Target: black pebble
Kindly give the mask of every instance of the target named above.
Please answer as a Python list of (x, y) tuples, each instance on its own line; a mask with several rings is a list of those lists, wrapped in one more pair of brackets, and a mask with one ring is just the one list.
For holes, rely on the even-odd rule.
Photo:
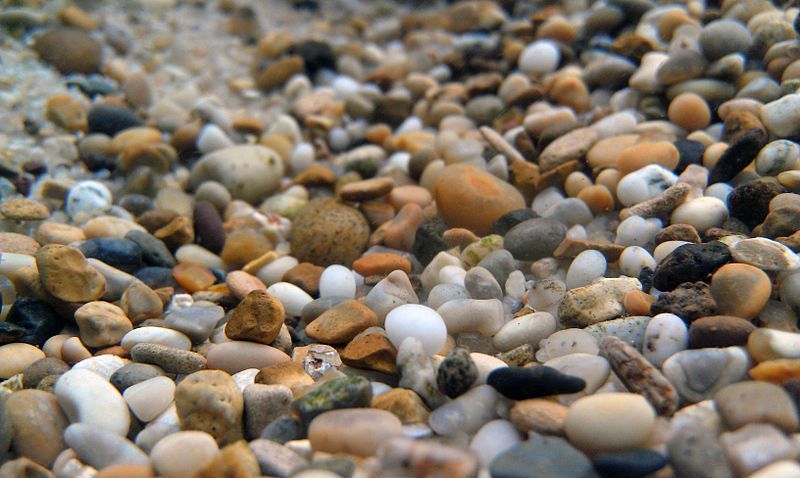
[(606, 478), (639, 478), (655, 472), (667, 465), (667, 459), (660, 454), (652, 450), (646, 449), (636, 449), (631, 451), (612, 453), (603, 453), (596, 456), (593, 463), (594, 468), (601, 477)]
[(486, 382), (500, 393), (506, 397), (515, 400), (519, 400), (580, 392), (585, 388), (586, 384), (584, 380), (575, 376), (564, 374), (554, 368), (542, 365), (533, 367), (514, 367), (500, 368), (490, 372)]
[(87, 258), (95, 258), (111, 266), (126, 272), (132, 273), (139, 269), (142, 265), (142, 249), (137, 243), (127, 239), (123, 239), (108, 237), (101, 237), (87, 240), (78, 247)]
[(19, 339), (19, 341), (33, 345), (41, 346), (51, 337), (61, 331), (64, 325), (64, 321), (48, 303), (39, 300), (28, 298), (18, 298), (13, 305), (6, 319), (6, 323), (23, 328), (27, 333)]
[(446, 357), (441, 363), (438, 368), (437, 375), (437, 385), (440, 391), (451, 398), (455, 398), (468, 390), (478, 377), (478, 369), (468, 352), (465, 348), (456, 347), (448, 353)]
[(305, 67), (311, 76), (321, 69), (336, 70), (336, 57), (330, 45), (316, 40), (305, 40), (293, 47), (293, 52), (303, 58)]
[(18, 325), (9, 323), (4, 321), (5, 322), (0, 322), (0, 345), (4, 345), (10, 343), (21, 342), (26, 335), (28, 335), (28, 330)]
[(490, 234), (497, 234), (503, 236), (511, 229), (515, 226), (527, 220), (536, 218), (537, 216), (533, 210), (529, 208), (524, 208), (508, 212), (500, 217), (492, 226), (490, 230)]
[(702, 160), (705, 149), (705, 145), (697, 141), (682, 139), (673, 143), (679, 153), (679, 162), (674, 171), (675, 174), (681, 174), (689, 165), (693, 164), (702, 165)]
[(730, 215), (740, 220), (751, 229), (763, 222), (766, 217), (769, 213), (769, 204), (772, 199), (779, 194), (787, 192), (786, 188), (772, 178), (761, 178), (737, 186), (729, 195), (727, 201)]
[(135, 113), (123, 107), (108, 103), (99, 103), (91, 107), (88, 114), (88, 133), (102, 133), (112, 137), (121, 131), (129, 128), (141, 126), (143, 123)]
[(704, 281), (717, 269), (731, 260), (731, 254), (728, 248), (724, 243), (716, 241), (702, 244), (686, 244), (677, 248), (665, 258), (657, 266), (653, 280), (654, 287), (661, 291), (670, 291), (682, 283), (687, 282)]
[(436, 216), (425, 222), (417, 229), (413, 246), (413, 253), (423, 265), (427, 265), (438, 253), (449, 249), (442, 237), (444, 232), (449, 228), (444, 220)]
[(743, 135), (726, 149), (710, 173), (708, 180), (709, 185), (721, 182), (726, 182), (731, 180), (749, 164), (754, 160), (765, 143), (764, 132), (757, 130), (751, 130), (743, 134)]

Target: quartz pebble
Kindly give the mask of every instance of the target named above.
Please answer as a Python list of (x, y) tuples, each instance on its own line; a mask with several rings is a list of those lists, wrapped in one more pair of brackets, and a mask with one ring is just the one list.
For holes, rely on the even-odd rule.
[(388, 337), (397, 348), (409, 337), (415, 337), (421, 341), (429, 355), (439, 352), (444, 345), (447, 337), (447, 327), (441, 316), (435, 311), (427, 307), (415, 304), (406, 304), (392, 310), (386, 317), (386, 329)]

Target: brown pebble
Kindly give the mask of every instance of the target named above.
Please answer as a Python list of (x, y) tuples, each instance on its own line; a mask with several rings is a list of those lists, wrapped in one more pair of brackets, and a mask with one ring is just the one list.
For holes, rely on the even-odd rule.
[(383, 231), (383, 243), (390, 248), (406, 251), (411, 251), (414, 243), (416, 231), (425, 219), (422, 210), (418, 204), (411, 203), (404, 206), (392, 220), (391, 222), (386, 225)]
[(153, 233), (154, 238), (162, 240), (172, 251), (183, 245), (193, 243), (195, 236), (192, 221), (190, 218), (183, 216), (177, 216), (167, 224)]
[(43, 61), (51, 64), (63, 74), (76, 73), (90, 74), (99, 72), (102, 61), (101, 44), (84, 31), (76, 28), (66, 27), (56, 27), (47, 31), (36, 39), (33, 47)]
[(410, 261), (401, 255), (390, 253), (373, 253), (361, 257), (353, 263), (353, 270), (364, 277), (376, 275), (385, 276), (395, 270), (401, 270), (408, 274), (411, 272), (411, 265)]
[(341, 358), (344, 363), (353, 367), (369, 369), (392, 375), (397, 374), (396, 359), (397, 352), (387, 337), (377, 332), (358, 337), (349, 343), (341, 353)]
[(200, 264), (188, 262), (179, 264), (173, 268), (172, 272), (175, 279), (178, 284), (189, 292), (196, 292), (207, 289), (216, 282), (216, 278), (212, 272), (206, 267)]
[(509, 419), (516, 428), (524, 433), (530, 432), (534, 432), (546, 435), (564, 436), (564, 422), (569, 408), (557, 402), (545, 399), (528, 399), (516, 402), (511, 409)]
[(256, 383), (270, 385), (283, 385), (291, 389), (295, 396), (307, 387), (314, 384), (314, 380), (305, 371), (302, 365), (292, 361), (275, 364), (262, 368), (254, 379)]
[(692, 322), (689, 328), (689, 343), (691, 348), (705, 348), (739, 346), (746, 345), (749, 334), (757, 328), (749, 321), (738, 317), (717, 315), (700, 318)]
[(673, 170), (677, 166), (679, 159), (679, 154), (677, 149), (672, 143), (664, 141), (659, 142), (638, 144), (625, 148), (620, 155), (618, 162), (618, 168), (621, 174), (625, 175), (629, 173), (651, 164), (656, 164), (664, 167), (669, 170)]
[(731, 263), (723, 266), (713, 274), (711, 282), (711, 292), (718, 306), (720, 314), (730, 315), (747, 319), (754, 319), (764, 307), (769, 299), (772, 291), (772, 286), (769, 276), (760, 269), (747, 264)]
[(236, 307), (231, 314), (230, 318), (225, 327), (225, 335), (232, 340), (241, 340), (252, 341), (268, 345), (276, 339), (284, 322), (285, 312), (280, 300), (272, 296), (265, 290), (252, 290)]
[(374, 397), (370, 407), (388, 411), (398, 417), (404, 425), (408, 425), (418, 423), (427, 423), (430, 413), (422, 400), (418, 394), (411, 390), (403, 388), (394, 388), (386, 392)]
[(750, 369), (749, 374), (752, 379), (780, 384), (791, 380), (800, 379), (800, 359), (776, 359), (762, 362)]
[(243, 228), (234, 230), (228, 233), (222, 250), (220, 254), (221, 259), (227, 264), (231, 264), (244, 265), (268, 252), (273, 249), (273, 243), (262, 233), (250, 228)]
[(664, 242), (677, 240), (700, 244), (701, 240), (697, 231), (693, 226), (686, 224), (673, 224), (666, 227), (657, 233), (655, 237), (655, 244), (656, 246)]
[(703, 98), (696, 94), (687, 92), (679, 95), (672, 99), (668, 108), (668, 117), (671, 122), (689, 131), (693, 131), (705, 128), (709, 125), (711, 118), (711, 113), (707, 103)]
[(642, 291), (633, 290), (625, 294), (623, 301), (623, 305), (627, 313), (632, 316), (650, 316), (650, 307), (656, 299), (655, 297)]
[(300, 262), (309, 262), (321, 266), (336, 264), (351, 265), (354, 260), (358, 258), (366, 247), (370, 233), (370, 228), (363, 216), (358, 210), (331, 199), (317, 198), (308, 202), (294, 217), (290, 234), (290, 243), (293, 254)]
[(266, 291), (267, 287), (259, 278), (246, 272), (240, 270), (238, 271), (232, 271), (226, 275), (225, 282), (230, 292), (237, 298), (241, 300), (245, 298), (249, 293), (255, 290), (262, 290)]
[(50, 294), (57, 298), (66, 302), (87, 302), (99, 299), (106, 291), (106, 282), (105, 277), (91, 266), (79, 249), (68, 246), (51, 244), (40, 248), (36, 255), (36, 261), (43, 287)]
[(0, 232), (0, 253), (12, 253), (29, 255), (34, 256), (40, 248), (40, 244), (31, 237), (21, 234), (9, 232)]
[(48, 99), (45, 112), (47, 119), (62, 128), (70, 132), (86, 131), (88, 127), (86, 109), (82, 103), (70, 95), (66, 94), (59, 94)]
[(327, 310), (306, 326), (305, 331), (308, 336), (324, 344), (337, 344), (349, 342), (357, 335), (368, 328), (379, 325), (378, 318), (374, 312), (357, 300), (347, 300)]
[(304, 290), (313, 297), (319, 296), (319, 283), (321, 275), (325, 268), (307, 262), (303, 262), (288, 270), (284, 275), (282, 280), (297, 286)]
[(601, 214), (610, 211), (614, 208), (614, 200), (613, 196), (606, 186), (602, 185), (592, 185), (582, 188), (576, 197), (584, 202), (594, 214)]
[(312, 186), (331, 186), (336, 180), (336, 175), (330, 168), (317, 164), (313, 164), (296, 176), (293, 181), (296, 184), (302, 185), (307, 187)]
[(445, 243), (450, 247), (458, 247), (462, 249), (481, 239), (468, 229), (462, 228), (450, 228), (443, 233), (442, 238)]
[(343, 200), (352, 201), (363, 201), (382, 197), (390, 192), (395, 185), (394, 179), (386, 177), (379, 177), (370, 179), (352, 182), (342, 186), (339, 190), (339, 195)]

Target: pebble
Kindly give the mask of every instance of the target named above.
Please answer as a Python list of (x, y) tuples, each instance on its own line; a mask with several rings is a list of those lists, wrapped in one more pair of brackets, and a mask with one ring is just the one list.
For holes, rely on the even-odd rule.
[(326, 412), (333, 410), (356, 408), (368, 408), (372, 400), (372, 390), (368, 381), (361, 377), (353, 376), (333, 379), (325, 382), (296, 400), (292, 404), (292, 409), (307, 426), (318, 416)]
[(319, 291), (320, 297), (340, 297), (355, 298), (356, 284), (355, 279), (351, 271), (347, 267), (335, 264), (326, 267), (319, 279)]
[(398, 350), (402, 343), (409, 337), (413, 337), (421, 341), (429, 356), (438, 353), (445, 344), (447, 336), (447, 327), (441, 315), (432, 309), (418, 304), (405, 304), (393, 309), (386, 315), (385, 324), (387, 335)]
[[(441, 171), (437, 177), (435, 185), (435, 197), (439, 214), (452, 227), (461, 227), (471, 230), (479, 235), (487, 234), (495, 222), (507, 213), (525, 207), (525, 202), (521, 194), (515, 188), (490, 174), (469, 165), (456, 164), (448, 166)], [(474, 215), (472, 211), (481, 211)]]
[(134, 385), (156, 377), (162, 376), (163, 372), (160, 368), (150, 364), (132, 363), (128, 363), (115, 371), (109, 378), (110, 383), (122, 393), (129, 387)]
[(521, 478), (529, 476), (535, 476), (543, 478), (553, 478), (557, 477), (574, 478), (589, 476), (593, 473), (592, 465), (588, 458), (563, 438), (543, 436), (537, 433), (531, 433), (528, 440), (518, 444), (498, 456), (490, 465), (491, 476), (499, 478)]
[(255, 383), (245, 387), (243, 392), (244, 406), (244, 422), (245, 438), (252, 440), (260, 436), (263, 430), (272, 422), (279, 417), (286, 414), (290, 411), (290, 405), (293, 398), (291, 389), (282, 385), (268, 385)]
[(508, 322), (504, 325), (494, 334), (492, 342), (493, 346), (498, 350), (502, 352), (506, 352), (525, 344), (531, 344), (535, 347), (540, 347), (540, 342), (552, 336), (557, 328), (557, 321), (552, 315), (546, 312), (536, 312), (518, 317)]
[(132, 324), (121, 308), (107, 302), (93, 301), (83, 305), (75, 311), (74, 316), (75, 321), (79, 328), (81, 340), (85, 345), (96, 348), (118, 344), (124, 335), (132, 330)]
[(12, 343), (0, 346), (0, 379), (6, 379), (22, 372), (37, 361), (45, 358), (45, 354), (36, 347), (28, 344), (20, 343)]
[(159, 441), (151, 451), (150, 456), (153, 466), (158, 473), (166, 478), (181, 478), (194, 475), (212, 461), (219, 452), (219, 447), (211, 435), (202, 431), (179, 431), (168, 436)]
[(289, 356), (278, 348), (253, 342), (239, 341), (230, 341), (212, 345), (207, 353), (207, 368), (222, 370), (230, 374), (234, 374), (244, 370), (253, 368), (257, 369), (289, 360)]
[(272, 285), (267, 289), (267, 293), (276, 298), (283, 306), (285, 312), (289, 315), (297, 317), (301, 315), (304, 306), (305, 306), (313, 300), (307, 293), (295, 285), (284, 282), (279, 282)]
[(559, 323), (565, 327), (577, 326), (583, 327), (618, 317), (624, 313), (623, 300), (627, 292), (640, 289), (641, 285), (637, 279), (627, 278), (619, 278), (615, 279), (607, 278), (594, 283), (568, 291), (558, 307), (558, 315)]
[(284, 172), (283, 162), (273, 150), (261, 145), (237, 145), (216, 150), (203, 156), (192, 168), (190, 182), (195, 188), (207, 180), (214, 180), (224, 185), (235, 199), (242, 199), (251, 203), (256, 203), (262, 200), (276, 189)]
[(22, 390), (9, 395), (5, 402), (5, 415), (14, 431), (12, 445), (15, 452), (20, 456), (28, 458), (40, 465), (49, 468), (65, 447), (62, 436), (68, 422), (57, 401), (55, 396), (51, 393), (39, 390)]
[(561, 57), (560, 51), (557, 45), (553, 41), (547, 40), (539, 40), (528, 45), (520, 54), (518, 61), (519, 68), (528, 75), (535, 76), (540, 76), (555, 71), (560, 61)]
[[(78, 28), (64, 27), (56, 27), (48, 30), (42, 35), (37, 38), (33, 47), (43, 61), (51, 64), (63, 74), (76, 73), (82, 73), (86, 74), (98, 72), (102, 64), (103, 59), (101, 49), (101, 44), (86, 32)], [(65, 45), (72, 45), (66, 49)]]
[(793, 443), (779, 430), (773, 426), (766, 424), (750, 424), (738, 430), (722, 434), (720, 440), (730, 461), (732, 469), (739, 475), (745, 476), (750, 474), (770, 463), (787, 459), (796, 459), (798, 452)]
[(761, 106), (760, 115), (761, 119), (764, 125), (770, 133), (782, 138), (791, 136), (800, 131), (800, 116), (797, 112), (797, 107), (800, 102), (800, 95), (796, 94), (790, 94)]
[(663, 374), (675, 388), (683, 400), (690, 403), (695, 403), (713, 397), (714, 393), (729, 384), (737, 382), (744, 378), (750, 365), (748, 355), (741, 347), (726, 347), (724, 348), (708, 348), (682, 351), (675, 354), (665, 361), (662, 367)]
[(36, 253), (36, 264), (40, 272), (42, 285), (47, 292), (60, 299), (69, 302), (88, 302), (100, 298), (105, 291), (106, 282), (104, 277), (89, 264), (83, 254), (77, 249), (67, 246), (51, 244), (43, 247)]
[(649, 439), (655, 425), (655, 413), (651, 405), (641, 396), (629, 393), (607, 393), (581, 398), (570, 406), (565, 422), (565, 432), (571, 443), (580, 449), (588, 453), (628, 451), (640, 447)]
[[(459, 299), (448, 301), (435, 311), (445, 323), (448, 333), (454, 334), (477, 332), (484, 336), (494, 335), (501, 327), (504, 321), (504, 311), (502, 302), (497, 299), (476, 300), (472, 299)], [(387, 316), (387, 325), (388, 319), (394, 311)]]
[(335, 344), (349, 342), (359, 334), (370, 327), (378, 326), (378, 319), (374, 312), (360, 302), (353, 300), (346, 300), (323, 313), (306, 326), (305, 331), (308, 336), (325, 344)]
[(780, 271), (800, 267), (800, 257), (784, 245), (766, 238), (753, 238), (739, 241), (731, 247), (731, 252), (733, 259), (737, 262), (748, 264), (756, 267), (764, 271)]
[(193, 352), (155, 343), (140, 343), (133, 346), (130, 351), (131, 357), (134, 361), (156, 365), (169, 373), (176, 373), (187, 374), (195, 372), (206, 367), (206, 358), (199, 354)]
[(564, 374), (553, 368), (543, 365), (538, 367), (524, 368), (512, 367), (500, 368), (490, 373), (487, 379), (487, 383), (496, 389), (503, 395), (514, 400), (522, 400), (552, 395), (576, 393), (582, 391), (586, 386), (586, 382), (582, 378)]
[(646, 476), (656, 472), (666, 466), (668, 462), (666, 458), (658, 452), (652, 450), (641, 448), (625, 452), (611, 453), (601, 453), (594, 457), (593, 462), (594, 469), (603, 477), (635, 477)]
[(331, 453), (346, 453), (361, 456), (373, 456), (382, 443), (394, 437), (403, 436), (402, 425), (399, 419), (387, 411), (372, 409), (345, 409), (325, 412), (315, 417), (309, 425), (309, 439), (314, 450)]
[(172, 404), (174, 394), (175, 386), (174, 382), (166, 377), (161, 376), (149, 379), (130, 386), (125, 389), (123, 393), (123, 397), (133, 413), (137, 418), (143, 422), (149, 422), (156, 418)]
[(254, 290), (246, 295), (233, 311), (225, 327), (225, 335), (232, 340), (246, 340), (266, 344), (272, 343), (277, 337), (284, 320), (284, 308), (280, 301), (263, 290)]
[[(750, 334), (754, 332), (757, 328), (749, 321), (738, 317), (728, 316), (709, 316), (697, 319), (692, 322), (689, 328), (689, 344), (691, 348), (705, 348), (739, 346), (744, 345), (748, 343)], [(751, 349), (751, 354), (756, 361), (759, 361)]]
[(758, 423), (769, 423), (788, 433), (796, 432), (798, 425), (798, 416), (793, 402), (788, 394), (780, 386), (768, 383), (747, 381), (728, 385), (715, 393), (714, 399), (718, 412), (730, 430), (735, 430), (749, 424)]
[(467, 350), (459, 347), (456, 347), (448, 353), (444, 360), (438, 366), (436, 377), (436, 383), (440, 391), (451, 398), (455, 398), (468, 390), (478, 378), (478, 369)]
[(244, 407), (244, 401), (241, 393), (233, 380), (227, 373), (217, 370), (202, 370), (189, 375), (179, 383), (175, 391), (175, 403), (182, 430), (195, 430), (207, 432), (221, 445), (232, 443), (242, 438), (243, 431), (242, 418)]
[(772, 288), (770, 279), (761, 269), (745, 264), (727, 264), (714, 273), (711, 282), (711, 292), (717, 304), (721, 314), (737, 316), (747, 319), (753, 319), (763, 309), (770, 297)]
[(127, 434), (130, 424), (130, 416), (127, 405), (120, 393), (105, 379), (92, 371), (79, 369), (73, 369), (63, 374), (57, 381), (54, 388), (54, 392), (63, 410), (71, 423), (82, 423), (123, 436)]
[(566, 236), (567, 229), (565, 225), (552, 219), (542, 218), (537, 218), (525, 221), (510, 229), (504, 239), (504, 247), (516, 258), (520, 260), (536, 260), (552, 256), (557, 247)]
[(657, 368), (661, 367), (665, 360), (676, 353), (688, 348), (689, 342), (689, 332), (684, 321), (679, 317), (673, 314), (659, 314), (649, 321), (644, 336), (643, 355), (651, 364)]
[(719, 440), (719, 432), (700, 423), (692, 423), (677, 430), (668, 442), (668, 448), (671, 464), (674, 470), (681, 475), (692, 476), (706, 476), (716, 478), (730, 478), (734, 476), (723, 448)]
[(657, 289), (664, 291), (674, 290), (681, 283), (708, 279), (707, 276), (731, 260), (731, 254), (726, 244), (716, 241), (703, 244), (685, 244), (675, 249), (660, 262), (655, 270), (654, 285)]
[(299, 211), (292, 222), (292, 227), (289, 239), (294, 256), (301, 262), (309, 262), (322, 266), (337, 264), (351, 265), (353, 261), (359, 257), (367, 245), (370, 231), (367, 221), (359, 211), (353, 208), (329, 199), (318, 198), (309, 202)]
[(760, 362), (777, 359), (789, 359), (800, 358), (796, 351), (796, 343), (800, 338), (800, 334), (778, 330), (760, 328), (752, 331), (746, 339), (747, 348), (751, 356), (756, 362)]
[(616, 196), (623, 205), (628, 206), (632, 206), (638, 203), (654, 198), (671, 186), (677, 182), (678, 177), (661, 166), (655, 164), (651, 164), (624, 176), (619, 182), (616, 189)]
[(82, 462), (99, 469), (117, 465), (137, 465), (150, 466), (150, 458), (133, 443), (125, 438), (114, 433), (85, 423), (75, 423), (66, 428), (64, 432), (64, 440), (66, 445), (75, 452)]
[(259, 466), (262, 475), (273, 476), (281, 478), (289, 477), (294, 469), (297, 469), (307, 464), (307, 460), (287, 447), (281, 445), (270, 440), (262, 439), (258, 439), (250, 442), (248, 446), (255, 456)]

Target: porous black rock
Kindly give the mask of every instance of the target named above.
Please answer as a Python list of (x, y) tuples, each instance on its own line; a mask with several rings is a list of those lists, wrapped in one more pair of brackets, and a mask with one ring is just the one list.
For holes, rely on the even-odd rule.
[(48, 303), (36, 299), (35, 298), (18, 298), (12, 306), (6, 319), (6, 323), (26, 329), (27, 333), (18, 340), (22, 342), (41, 347), (48, 339), (62, 330), (65, 322)]
[(731, 260), (731, 254), (728, 248), (723, 242), (713, 241), (708, 243), (698, 244), (686, 244), (677, 248), (660, 262), (657, 267), (653, 279), (653, 286), (660, 291), (671, 291), (681, 283), (707, 280), (714, 271)]

